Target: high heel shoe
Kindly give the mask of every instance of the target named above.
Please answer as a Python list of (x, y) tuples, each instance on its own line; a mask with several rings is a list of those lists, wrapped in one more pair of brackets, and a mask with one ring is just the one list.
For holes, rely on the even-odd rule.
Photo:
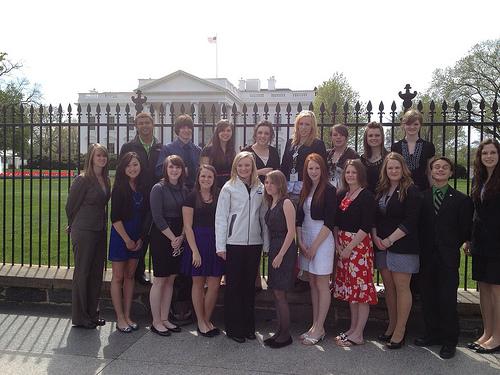
[(405, 336), (403, 336), (402, 340), (399, 342), (393, 342), (391, 339), (386, 345), (386, 347), (389, 349), (401, 349), (405, 343)]

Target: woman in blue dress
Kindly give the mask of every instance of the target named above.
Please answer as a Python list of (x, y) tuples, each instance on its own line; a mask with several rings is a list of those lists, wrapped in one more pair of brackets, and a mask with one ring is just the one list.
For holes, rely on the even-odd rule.
[(222, 275), (224, 274), (224, 261), (216, 255), (215, 234), (215, 215), (219, 190), (216, 185), (216, 171), (213, 166), (205, 164), (199, 168), (194, 190), (186, 198), (182, 208), (184, 228), (188, 249), (183, 254), (182, 273), (192, 277), (192, 300), (197, 318), (198, 332), (201, 336), (213, 337), (219, 334), (220, 330), (213, 325), (211, 318), (217, 299)]
[(109, 247), (109, 259), (112, 263), (111, 297), (117, 317), (117, 329), (125, 334), (138, 329), (138, 325), (131, 319), (130, 314), (134, 288), (134, 276), (138, 260), (141, 254), (142, 240), (145, 234), (144, 230), (146, 226), (144, 225), (148, 204), (146, 200), (148, 196), (142, 191), (141, 176), (141, 167), (140, 160), (137, 154), (133, 152), (128, 152), (121, 157), (118, 164), (111, 199), (111, 218), (112, 224)]

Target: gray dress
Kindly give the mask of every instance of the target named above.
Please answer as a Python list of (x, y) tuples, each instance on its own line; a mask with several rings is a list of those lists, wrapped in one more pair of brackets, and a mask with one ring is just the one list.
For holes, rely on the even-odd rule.
[(273, 260), (280, 250), (287, 233), (287, 228), (285, 215), (283, 209), (283, 204), (285, 199), (281, 199), (274, 208), (269, 208), (264, 218), (269, 230), (270, 241), (268, 267), (268, 286), (272, 289), (283, 290), (287, 291), (293, 288), (295, 279), (294, 274), (294, 270), (296, 265), (297, 253), (297, 247), (295, 241), (293, 241), (284, 256), (281, 264), (279, 268), (275, 269), (272, 265)]

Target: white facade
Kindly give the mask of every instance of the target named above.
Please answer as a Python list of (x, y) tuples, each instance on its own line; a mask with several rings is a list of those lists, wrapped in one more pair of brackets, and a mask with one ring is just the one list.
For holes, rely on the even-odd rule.
[[(314, 99), (314, 90), (295, 91), (276, 88), (276, 81), (274, 77), (268, 78), (268, 89), (261, 88), (260, 81), (255, 79), (241, 80), (237, 88), (225, 78), (203, 79), (180, 70), (159, 79), (139, 79), (138, 87), (147, 98), (144, 110), (149, 112), (149, 105), (155, 109), (155, 123), (160, 124), (160, 106), (163, 105), (165, 113), (164, 124), (171, 124), (171, 106), (174, 106), (175, 116), (180, 114), (181, 105), (184, 105), (185, 113), (191, 114), (191, 107), (194, 106), (195, 114), (194, 123), (201, 124), (199, 117), (201, 106), (205, 106), (205, 117), (208, 127), (204, 133), (205, 139), (201, 139), (201, 128), (195, 128), (194, 141), (198, 144), (207, 143), (212, 131), (212, 105), (216, 108), (215, 121), (220, 120), (223, 105), (226, 105), (228, 119), (232, 122), (232, 107), (235, 103), (238, 113), (237, 124), (243, 124), (243, 106), (247, 107), (247, 124), (254, 124), (254, 105), (257, 105), (258, 121), (264, 119), (264, 106), (268, 105), (268, 119), (276, 124), (276, 107), (279, 102), (281, 115), (280, 124), (287, 124), (286, 108), (290, 103), (292, 115), (289, 122), (293, 124), (299, 102), (305, 110)], [(110, 153), (118, 153), (122, 144), (136, 135), (133, 126), (124, 126), (127, 122), (125, 108), (129, 105), (131, 118), (136, 114), (135, 105), (130, 98), (137, 95), (132, 92), (100, 92), (79, 93), (78, 103), (82, 111), (82, 123), (121, 124), (117, 133), (117, 127), (99, 126), (93, 125), (81, 127), (81, 152), (86, 153), (87, 144), (98, 141), (108, 146)], [(244, 136), (242, 128), (236, 128), (236, 140), (237, 146), (251, 143), (252, 130), (250, 125)], [(155, 136), (165, 144), (172, 140), (171, 130), (164, 127), (163, 136), (160, 128), (155, 128)], [(280, 147), (286, 140), (286, 130), (278, 134)], [(110, 108), (109, 121), (105, 111), (108, 104)], [(100, 116), (96, 116), (98, 103), (100, 107)], [(120, 117), (116, 116), (118, 104), (120, 108)], [(89, 107), (91, 116), (86, 116)]]

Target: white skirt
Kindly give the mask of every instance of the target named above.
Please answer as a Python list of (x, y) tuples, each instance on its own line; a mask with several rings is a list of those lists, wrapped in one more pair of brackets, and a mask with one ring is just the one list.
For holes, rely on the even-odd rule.
[[(328, 236), (319, 247), (315, 255), (312, 259), (308, 259), (301, 254), (299, 257), (299, 268), (312, 274), (317, 275), (328, 275), (333, 272), (333, 268), (335, 245), (333, 235), (330, 231)], [(313, 220), (310, 215), (310, 198), (308, 198), (304, 205), (304, 211), (305, 215), (303, 224), (302, 225), (302, 240), (305, 246), (309, 248), (324, 225), (324, 220)]]

